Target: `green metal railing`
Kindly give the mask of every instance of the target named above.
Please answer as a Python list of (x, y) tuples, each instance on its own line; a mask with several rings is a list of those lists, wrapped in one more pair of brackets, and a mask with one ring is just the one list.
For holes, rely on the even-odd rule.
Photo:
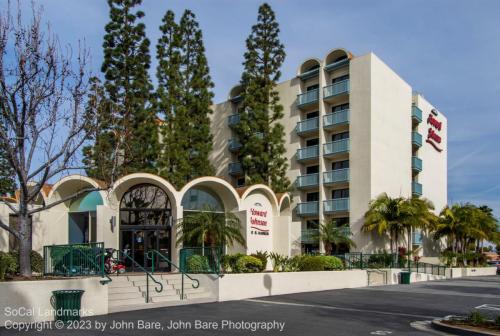
[(309, 174), (298, 176), (296, 182), (295, 181), (295, 186), (300, 189), (301, 188), (306, 188), (311, 187), (318, 186), (319, 182), (319, 174), (317, 173), (312, 173), (314, 174)]
[(180, 250), (179, 265), (179, 270), (184, 273), (200, 273), (221, 275), (221, 265), (222, 247), (187, 247)]
[(397, 254), (379, 253), (369, 253), (353, 252), (340, 255), (334, 255), (343, 261), (346, 269), (374, 269), (389, 268), (393, 268), (397, 266)]
[(150, 279), (156, 284), (155, 289), (156, 292), (159, 293), (163, 291), (163, 284), (154, 278), (152, 274), (149, 272), (129, 255), (128, 254), (118, 250), (114, 250), (117, 254), (117, 259), (120, 260), (124, 260), (124, 259), (128, 260), (134, 264), (134, 267), (136, 267), (145, 273), (146, 279), (146, 293), (145, 302), (149, 304), (149, 279)]
[(54, 245), (44, 246), (43, 250), (44, 268), (44, 275), (53, 276), (100, 276), (108, 279), (100, 281), (104, 284), (111, 282), (111, 278), (106, 274), (104, 266), (104, 260), (105, 256), (104, 243), (99, 242), (97, 243), (76, 244)]
[(296, 208), (296, 212), (298, 216), (311, 216), (318, 215), (319, 211), (319, 202), (317, 201), (309, 201), (311, 202), (306, 202), (298, 203)]
[(148, 253), (147, 257), (152, 261), (151, 266), (152, 264), (152, 268), (151, 273), (154, 274), (155, 270), (155, 259), (158, 258), (168, 263), (173, 267), (177, 269), (181, 274), (181, 288), (180, 293), (178, 292), (182, 301), (183, 300), (185, 299), (184, 290), (184, 277), (186, 277), (192, 281), (192, 288), (198, 288), (199, 286), (199, 280), (193, 278), (184, 272), (175, 264), (167, 257), (160, 252), (156, 250), (149, 250)]
[(326, 128), (332, 127), (338, 125), (349, 123), (349, 109), (345, 109), (345, 110), (336, 111), (323, 116), (323, 127)]
[(348, 138), (346, 139), (342, 139), (329, 142), (325, 143), (323, 146), (324, 156), (331, 155), (347, 152), (349, 151), (349, 140)]
[(437, 265), (428, 263), (412, 261), (408, 261), (406, 269), (410, 272), (422, 273), (443, 276), (445, 276), (446, 272), (446, 266)]

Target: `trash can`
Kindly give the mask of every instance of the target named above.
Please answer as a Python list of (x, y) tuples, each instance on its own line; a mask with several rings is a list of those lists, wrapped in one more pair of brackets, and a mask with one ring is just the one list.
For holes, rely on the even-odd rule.
[(85, 290), (55, 290), (57, 291), (52, 291), (51, 304), (55, 311), (55, 321), (61, 321), (65, 322), (72, 321), (76, 321), (80, 320), (81, 298)]
[(411, 272), (402, 272), (400, 273), (401, 279), (401, 284), (410, 284), (410, 280)]

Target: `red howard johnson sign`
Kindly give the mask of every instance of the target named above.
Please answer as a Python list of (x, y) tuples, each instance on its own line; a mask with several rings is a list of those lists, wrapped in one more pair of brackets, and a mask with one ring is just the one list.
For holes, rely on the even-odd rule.
[(440, 132), (442, 128), (442, 122), (441, 122), (436, 118), (438, 114), (436, 110), (432, 109), (427, 119), (427, 124), (431, 126), (428, 128), (428, 132), (426, 142), (433, 146), (439, 153), (443, 150), (440, 147), (442, 140), (442, 139), (438, 132)]
[[(258, 235), (265, 235), (265, 236), (269, 235), (268, 221), (267, 217), (268, 215), (268, 211), (259, 210), (254, 208), (250, 208), (250, 222), (251, 234)], [(257, 206), (262, 206), (258, 203), (254, 204)]]

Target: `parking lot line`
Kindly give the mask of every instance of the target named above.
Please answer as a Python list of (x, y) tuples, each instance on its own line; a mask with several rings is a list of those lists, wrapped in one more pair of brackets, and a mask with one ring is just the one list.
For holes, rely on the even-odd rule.
[(378, 314), (382, 315), (401, 316), (422, 319), (435, 319), (439, 317), (434, 316), (420, 315), (416, 314), (398, 313), (382, 311), (374, 310), (362, 309), (342, 307), (310, 304), (296, 303), (278, 301), (265, 300), (253, 299), (248, 299), (244, 301), (246, 301), (259, 303), (266, 304), (285, 305), (290, 306), (304, 307), (325, 309), (346, 311), (355, 312)]

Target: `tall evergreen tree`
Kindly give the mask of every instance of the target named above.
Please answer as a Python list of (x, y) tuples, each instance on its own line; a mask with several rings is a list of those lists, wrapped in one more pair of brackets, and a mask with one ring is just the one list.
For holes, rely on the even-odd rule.
[[(135, 172), (156, 172), (156, 165), (158, 134), (157, 122), (155, 112), (150, 103), (152, 87), (148, 73), (150, 65), (149, 42), (145, 34), (145, 25), (138, 21), (144, 17), (144, 12), (134, 9), (141, 4), (142, 0), (108, 0), (110, 11), (110, 21), (105, 27), (106, 32), (103, 45), (104, 53), (104, 59), (101, 69), (104, 75), (104, 87), (106, 115), (109, 120), (103, 120), (104, 126), (110, 125), (110, 131), (98, 135), (103, 142), (111, 142), (115, 155), (105, 156), (110, 153), (100, 152), (101, 147), (95, 145), (90, 152), (93, 158), (86, 157), (87, 161), (102, 166), (94, 167), (89, 171), (105, 172), (105, 176), (97, 176), (106, 179), (113, 179), (119, 176)], [(116, 167), (116, 170), (109, 171), (105, 167)], [(96, 144), (101, 141), (96, 138)]]
[(246, 42), (247, 50), (244, 55), (244, 69), (241, 80), (242, 92), (242, 97), (240, 122), (235, 130), (242, 144), (239, 154), (239, 158), (249, 184), (262, 183), (269, 185), (277, 192), (286, 191), (290, 186), (290, 182), (286, 175), (288, 164), (284, 155), (286, 151), (284, 146), (285, 140), (284, 126), (278, 122), (283, 116), (283, 107), (279, 102), (279, 97), (276, 86), (281, 75), (280, 68), (285, 58), (284, 46), (279, 39), (279, 26), (272, 8), (266, 2), (259, 7), (257, 24), (252, 27), (252, 31)]
[(158, 41), (157, 50), (158, 63), (157, 75), (159, 86), (157, 91), (159, 111), (163, 114), (165, 121), (162, 127), (161, 157), (159, 161), (159, 173), (179, 188), (192, 179), (200, 176), (213, 175), (214, 170), (208, 158), (212, 147), (212, 136), (210, 132), (210, 118), (213, 93), (213, 83), (209, 74), (209, 69), (204, 47), (202, 33), (194, 14), (186, 9), (179, 24), (175, 23), (173, 12), (168, 11), (163, 19), (163, 24), (160, 28), (162, 35)]
[[(5, 146), (0, 143), (0, 196), (6, 195), (8, 194), (13, 195), (15, 188), (15, 172), (12, 165), (8, 160), (7, 154), (5, 150)], [(0, 116), (0, 126), (5, 130), (4, 118)]]

